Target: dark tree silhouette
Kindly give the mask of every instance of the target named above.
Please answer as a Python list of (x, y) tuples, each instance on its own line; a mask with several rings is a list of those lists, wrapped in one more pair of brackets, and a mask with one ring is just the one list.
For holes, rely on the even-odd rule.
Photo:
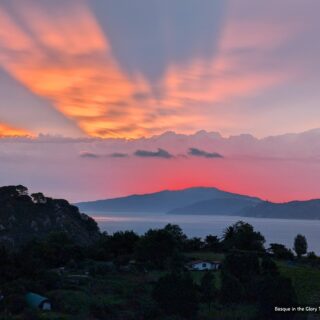
[(224, 232), (223, 239), (223, 244), (226, 250), (234, 249), (256, 251), (264, 251), (264, 247), (265, 239), (261, 233), (254, 231), (253, 226), (249, 224), (242, 221), (239, 221), (233, 225), (228, 227)]
[(188, 251), (198, 251), (204, 248), (204, 244), (201, 238), (196, 237), (192, 237), (194, 238), (187, 239), (185, 243), (185, 249)]
[(138, 242), (140, 238), (135, 232), (131, 231), (118, 231), (120, 232), (116, 232), (111, 236), (109, 238), (109, 242), (108, 240), (106, 245), (110, 248), (109, 249), (115, 258), (121, 255), (126, 255), (133, 254), (136, 243)]
[(214, 252), (219, 252), (221, 249), (221, 245), (220, 241), (218, 237), (213, 235), (207, 235), (205, 239), (205, 249), (207, 249)]
[(258, 256), (254, 253), (247, 252), (247, 253), (234, 252), (227, 255), (223, 263), (222, 268), (221, 281), (222, 279), (221, 294), (221, 298), (223, 302), (234, 303), (242, 301), (254, 301), (255, 297), (255, 286), (258, 279), (260, 275), (260, 266)]
[(150, 265), (155, 268), (160, 268), (162, 269), (171, 264), (173, 259), (177, 258), (179, 251), (179, 246), (176, 240), (171, 233), (163, 229), (152, 230), (151, 229), (138, 241), (136, 246), (135, 253), (136, 259), (140, 262), (148, 263)]
[(296, 295), (290, 279), (278, 275), (274, 275), (269, 274), (262, 278), (262, 280), (257, 284), (258, 292), (259, 319), (292, 319), (295, 315), (291, 313), (274, 313), (274, 306), (279, 306), (288, 307), (296, 305), (297, 301)]
[(245, 297), (245, 289), (244, 287), (238, 278), (227, 272), (223, 272), (221, 276), (221, 281), (220, 298), (221, 302), (225, 304), (242, 303)]
[(204, 275), (201, 280), (200, 287), (200, 297), (202, 302), (207, 304), (209, 308), (210, 311), (211, 307), (211, 306), (217, 296), (217, 290), (215, 286), (215, 278), (213, 272), (207, 271)]
[(276, 264), (270, 257), (266, 256), (262, 258), (261, 264), (261, 268), (262, 274), (267, 275), (278, 275), (279, 273), (278, 268)]
[(172, 237), (177, 241), (177, 243), (181, 249), (184, 245), (187, 239), (187, 237), (183, 232), (180, 226), (173, 224), (167, 224), (164, 228), (165, 232), (166, 231), (173, 236)]
[(268, 250), (275, 258), (279, 259), (292, 260), (294, 259), (294, 255), (292, 251), (284, 246), (283, 244), (272, 243), (271, 242), (270, 247)]
[(304, 235), (299, 234), (295, 237), (294, 244), (294, 249), (299, 259), (302, 255), (303, 255), (307, 253), (307, 241)]
[(195, 319), (198, 311), (199, 299), (197, 292), (198, 292), (198, 288), (194, 283), (190, 275), (186, 274), (169, 274), (159, 279), (155, 286), (153, 290), (153, 296), (156, 301), (165, 314), (170, 315), (176, 315), (180, 316), (184, 319)]

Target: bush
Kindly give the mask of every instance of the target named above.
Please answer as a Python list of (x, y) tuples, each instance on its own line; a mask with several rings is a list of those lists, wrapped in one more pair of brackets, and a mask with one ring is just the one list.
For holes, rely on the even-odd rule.
[(268, 251), (277, 259), (289, 260), (293, 260), (294, 259), (294, 255), (292, 251), (291, 250), (286, 248), (284, 245), (275, 243), (271, 243), (269, 248)]
[(11, 313), (16, 315), (22, 313), (23, 311), (26, 307), (26, 303), (24, 295), (18, 294), (12, 294), (5, 298), (4, 302), (6, 306), (6, 309)]
[(194, 319), (198, 311), (198, 307), (199, 305), (198, 300), (197, 287), (194, 283), (191, 277), (187, 274), (169, 274), (159, 279), (155, 286), (153, 290), (153, 296), (156, 301), (165, 314), (169, 315), (173, 315), (180, 316), (185, 319)]
[(50, 293), (50, 296), (52, 303), (54, 309), (60, 312), (75, 315), (80, 314), (88, 311), (89, 308), (90, 298), (88, 295), (82, 292), (69, 290), (58, 290)]
[(282, 314), (284, 313), (278, 313), (278, 314), (274, 312), (274, 306), (290, 307), (296, 305), (297, 301), (296, 295), (290, 279), (285, 277), (281, 276), (268, 275), (262, 279), (258, 285), (258, 299), (259, 311), (260, 319), (292, 319), (295, 315), (291, 313)]

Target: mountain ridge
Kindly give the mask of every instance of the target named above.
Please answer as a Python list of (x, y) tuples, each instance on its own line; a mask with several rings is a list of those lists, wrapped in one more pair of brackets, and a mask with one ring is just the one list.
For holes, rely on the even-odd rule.
[(139, 195), (131, 195), (123, 197), (78, 203), (74, 204), (84, 211), (101, 212), (114, 212), (112, 213), (121, 212), (125, 212), (134, 213), (138, 212), (143, 213), (166, 213), (174, 209), (191, 205), (196, 202), (208, 200), (225, 198), (230, 199), (245, 199), (259, 202), (263, 200), (256, 197), (247, 196), (221, 190), (214, 187), (194, 187), (178, 190), (164, 190), (152, 193)]
[(111, 214), (122, 213), (133, 214), (142, 213), (155, 214), (160, 213), (186, 215), (232, 215), (244, 217), (291, 219), (320, 219), (320, 199), (302, 200), (296, 200), (280, 203), (265, 201), (260, 198), (224, 191), (214, 187), (193, 187), (180, 190), (164, 190), (157, 192), (145, 194), (136, 194), (123, 197), (94, 201), (75, 203), (82, 211), (92, 214)]

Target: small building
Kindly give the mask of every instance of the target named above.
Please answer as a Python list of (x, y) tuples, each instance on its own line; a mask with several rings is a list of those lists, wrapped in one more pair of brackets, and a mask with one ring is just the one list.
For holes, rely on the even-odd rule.
[(196, 260), (188, 263), (186, 267), (190, 270), (197, 271), (212, 270), (216, 270), (220, 269), (221, 263), (220, 261), (199, 260), (198, 260)]
[(32, 309), (37, 309), (45, 311), (50, 311), (51, 309), (51, 303), (49, 299), (35, 293), (30, 292), (26, 294), (26, 301), (29, 307), (34, 308)]

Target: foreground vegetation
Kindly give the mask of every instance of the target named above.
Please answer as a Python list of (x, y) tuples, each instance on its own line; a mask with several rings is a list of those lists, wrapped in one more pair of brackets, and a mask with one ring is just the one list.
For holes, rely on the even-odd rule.
[[(97, 242), (89, 246), (79, 246), (64, 233), (51, 233), (46, 239), (33, 241), (14, 251), (2, 247), (0, 251), (0, 278), (1, 282), (0, 319), (27, 319), (70, 320), (77, 319), (166, 320), (198, 319), (202, 320), (217, 319), (305, 319), (308, 314), (282, 313), (274, 313), (274, 307), (317, 305), (319, 303), (320, 279), (319, 259), (313, 252), (307, 255), (307, 244), (304, 236), (298, 235), (294, 244), (296, 255), (290, 250), (279, 244), (273, 244), (266, 250), (264, 246), (264, 237), (249, 224), (239, 222), (226, 229), (222, 239), (210, 234), (203, 240), (199, 238), (188, 238), (178, 226), (169, 224), (164, 229), (150, 230), (141, 237), (131, 231), (116, 233), (112, 235), (102, 234)], [(48, 298), (52, 305), (52, 311), (42, 311), (27, 305), (24, 296), (29, 292), (34, 292)], [(193, 271), (186, 267), (187, 263), (192, 260), (221, 261), (222, 267), (217, 271)]]

